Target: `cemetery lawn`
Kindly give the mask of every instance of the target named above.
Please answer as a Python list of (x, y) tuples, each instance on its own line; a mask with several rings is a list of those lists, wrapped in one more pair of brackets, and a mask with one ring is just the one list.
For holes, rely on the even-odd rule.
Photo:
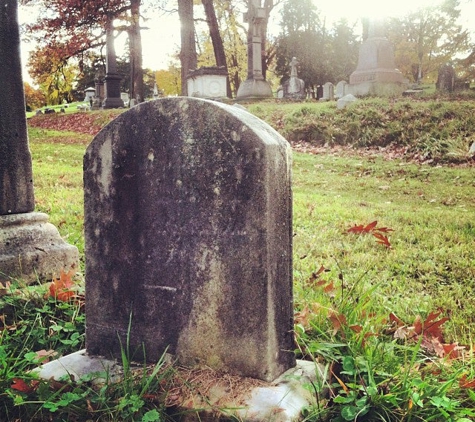
[[(308, 409), (307, 420), (361, 421), (450, 420), (466, 422), (475, 418), (475, 362), (472, 351), (475, 316), (472, 303), (475, 296), (475, 183), (473, 163), (467, 156), (468, 131), (474, 134), (473, 104), (468, 102), (471, 111), (458, 120), (453, 117), (454, 104), (432, 102), (391, 107), (370, 99), (358, 111), (339, 113), (330, 105), (261, 104), (248, 107), (284, 133), (314, 116), (305, 128), (325, 124), (327, 129), (337, 127), (334, 121), (357, 115), (355, 122), (373, 115), (373, 131), (379, 139), (386, 139), (380, 123), (381, 116), (391, 112), (401, 120), (406, 118), (404, 113), (427, 111), (417, 122), (424, 133), (413, 132), (398, 144), (371, 145), (355, 142), (350, 147), (336, 135), (321, 142), (308, 135), (294, 135), (293, 178), (294, 212), (294, 286), (296, 349), (297, 357), (322, 362), (332, 376), (330, 399), (316, 386), (313, 392), (320, 398), (318, 407)], [(22, 283), (15, 281), (0, 293), (0, 420), (40, 421), (53, 420), (165, 420), (163, 402), (157, 401), (165, 375), (141, 374), (118, 387), (95, 389), (87, 381), (79, 385), (67, 382), (50, 385), (31, 380), (26, 371), (37, 364), (39, 350), (53, 350), (62, 355), (84, 347), (84, 315), (83, 276), (78, 274), (73, 278), (79, 285), (76, 298), (67, 303), (49, 295), (48, 284), (15, 291)], [(46, 212), (68, 242), (78, 247), (84, 268), (82, 157), (92, 134), (30, 126), (30, 147), (32, 152), (37, 211)], [(430, 121), (442, 131), (450, 129), (429, 115), (432, 110), (435, 115), (442, 109), (452, 127), (444, 139), (424, 137)], [(361, 122), (351, 125), (361, 142), (365, 127)], [(93, 111), (93, 118), (106, 123), (110, 117)], [(397, 118), (385, 121), (387, 131), (397, 126)]]

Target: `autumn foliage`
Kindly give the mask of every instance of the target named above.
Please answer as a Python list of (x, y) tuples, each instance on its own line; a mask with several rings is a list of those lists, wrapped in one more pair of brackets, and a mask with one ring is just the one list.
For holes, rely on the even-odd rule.
[(72, 280), (72, 276), (76, 273), (74, 269), (73, 269), (66, 273), (62, 271), (59, 278), (53, 280), (50, 285), (49, 290), (49, 295), (54, 298), (61, 301), (68, 301), (77, 295), (75, 289), (76, 283)]
[(391, 248), (391, 244), (388, 237), (384, 234), (394, 231), (393, 229), (385, 227), (376, 227), (378, 222), (374, 221), (366, 225), (356, 225), (347, 230), (347, 233), (360, 234), (369, 234), (375, 237), (377, 243), (383, 245), (389, 249)]

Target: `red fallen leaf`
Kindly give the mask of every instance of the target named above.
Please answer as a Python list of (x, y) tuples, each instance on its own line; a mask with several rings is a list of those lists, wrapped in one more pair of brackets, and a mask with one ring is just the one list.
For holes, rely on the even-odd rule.
[(382, 228), (375, 228), (374, 231), (378, 231), (381, 232), (386, 233), (394, 231), (395, 230), (390, 228), (384, 227), (380, 227)]
[(331, 282), (325, 286), (324, 289), (323, 289), (325, 293), (331, 293), (336, 291), (334, 290), (336, 290), (333, 282)]
[(35, 381), (35, 380), (31, 381), (30, 384), (26, 383), (24, 379), (18, 378), (14, 378), (11, 387), (11, 389), (29, 394), (33, 393), (36, 389), (39, 383), (39, 381)]
[(416, 335), (420, 335), (422, 333), (423, 329), (423, 324), (419, 315), (417, 315), (413, 325), (414, 327), (414, 331)]
[(328, 282), (327, 280), (321, 279), (316, 283), (315, 282), (315, 287), (319, 287), (326, 286)]
[(404, 326), (405, 324), (402, 320), (398, 318), (395, 314), (391, 312), (389, 316), (390, 321), (398, 326)]
[(368, 233), (372, 231), (376, 226), (377, 225), (377, 221), (374, 221), (368, 224), (368, 225), (364, 227), (363, 231), (366, 233)]
[(453, 344), (445, 344), (443, 345), (444, 351), (444, 357), (448, 358), (449, 359), (456, 359), (462, 356), (462, 351), (465, 350), (465, 346), (460, 346), (456, 343), (451, 343)]
[(72, 288), (75, 284), (71, 278), (75, 272), (74, 268), (67, 273), (61, 271), (60, 278), (53, 280), (50, 285), (49, 290), (50, 296), (55, 298), (61, 301), (67, 301), (73, 297), (76, 293)]
[(459, 387), (462, 388), (467, 388), (474, 389), (475, 387), (475, 379), (470, 381), (467, 381), (467, 376), (465, 373), (459, 380)]
[(382, 245), (388, 247), (386, 248), (391, 248), (391, 244), (388, 238), (382, 234), (378, 232), (372, 232), (373, 236), (377, 239), (377, 243), (382, 244)]
[(441, 312), (438, 312), (434, 312), (430, 313), (424, 322), (423, 327), (424, 335), (428, 335), (432, 337), (436, 338), (440, 341), (442, 341), (443, 337), (442, 331), (440, 326), (450, 319), (448, 317), (444, 317), (437, 321), (435, 320), (440, 316)]
[(362, 331), (363, 327), (360, 325), (353, 325), (349, 326), (350, 329), (356, 333), (360, 333)]
[(331, 311), (328, 317), (332, 323), (334, 329), (333, 334), (335, 334), (340, 330), (343, 325), (347, 325), (347, 321), (345, 316), (336, 312), (337, 311)]
[(363, 233), (364, 227), (363, 225), (356, 225), (347, 230), (348, 233), (354, 233), (359, 234)]

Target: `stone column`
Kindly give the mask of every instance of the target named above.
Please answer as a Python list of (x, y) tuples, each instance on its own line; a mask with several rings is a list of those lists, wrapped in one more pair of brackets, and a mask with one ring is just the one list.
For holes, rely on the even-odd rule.
[(0, 0), (0, 78), (2, 85), (0, 92), (0, 281), (18, 276), (29, 282), (38, 278), (49, 278), (60, 273), (61, 269), (69, 270), (78, 264), (78, 248), (65, 244), (55, 227), (47, 222), (48, 218), (45, 214), (34, 212), (34, 195), (31, 157), (28, 142), (20, 53), (20, 41), (17, 10), (18, 6), (17, 0)]
[(2, 85), (0, 92), (0, 215), (34, 211), (34, 200), (31, 157), (28, 145), (25, 107), (22, 78), (21, 79), (20, 44), (16, 6), (16, 1), (8, 0), (0, 0), (1, 9), (0, 14), (0, 78)]
[(104, 109), (125, 107), (120, 94), (120, 85), (121, 77), (117, 71), (116, 56), (114, 44), (114, 37), (113, 33), (112, 20), (109, 18), (106, 30), (106, 75), (104, 79), (105, 83), (105, 98), (102, 104)]
[(249, 23), (248, 36), (248, 72), (247, 79), (240, 86), (237, 93), (237, 99), (266, 98), (273, 96), (270, 85), (264, 79), (262, 71), (262, 59), (261, 26), (266, 17), (266, 9), (261, 7), (260, 0), (249, 0), (248, 11), (244, 17), (244, 21)]

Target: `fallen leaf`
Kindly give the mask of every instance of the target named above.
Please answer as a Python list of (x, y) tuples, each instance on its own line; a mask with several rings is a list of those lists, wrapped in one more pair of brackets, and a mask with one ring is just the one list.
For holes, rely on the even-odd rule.
[(334, 335), (340, 330), (342, 326), (347, 325), (347, 321), (345, 316), (335, 311), (331, 311), (328, 317), (332, 324), (334, 329), (333, 334)]
[(459, 380), (459, 387), (462, 388), (466, 388), (475, 389), (475, 379), (473, 380), (467, 381), (467, 376), (465, 373)]
[(31, 381), (29, 385), (26, 381), (20, 378), (14, 378), (11, 387), (11, 389), (29, 394), (33, 393), (36, 389), (39, 383), (39, 381), (35, 381), (35, 380)]
[(63, 301), (67, 301), (71, 299), (76, 293), (72, 288), (76, 285), (72, 280), (72, 276), (75, 274), (75, 270), (73, 269), (68, 272), (61, 271), (60, 278), (53, 280), (50, 285), (49, 290), (50, 296), (58, 300)]
[(384, 246), (385, 246), (390, 249), (391, 248), (391, 244), (388, 238), (382, 234), (378, 232), (374, 232), (373, 235), (377, 240), (377, 243), (381, 244)]

